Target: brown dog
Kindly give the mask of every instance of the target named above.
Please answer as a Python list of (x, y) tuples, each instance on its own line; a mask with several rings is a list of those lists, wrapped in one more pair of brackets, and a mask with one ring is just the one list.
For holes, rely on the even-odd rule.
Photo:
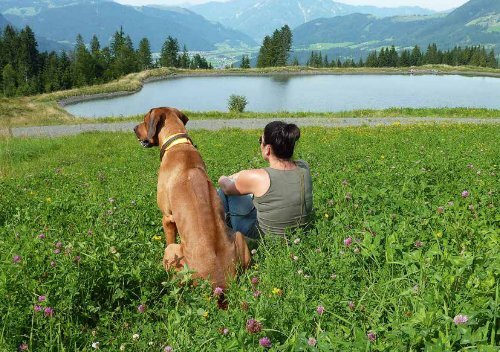
[[(185, 264), (191, 270), (195, 271), (194, 277), (210, 279), (215, 287), (225, 288), (227, 279), (235, 275), (238, 264), (246, 269), (250, 260), (250, 254), (244, 236), (239, 232), (235, 232), (226, 226), (222, 204), (214, 187), (207, 174), (205, 165), (199, 153), (186, 133), (185, 125), (189, 120), (183, 113), (174, 108), (163, 107), (152, 109), (146, 114), (143, 122), (133, 129), (143, 147), (161, 146), (161, 161), (157, 189), (157, 202), (163, 214), (162, 224), (166, 237), (167, 246), (164, 253), (163, 264), (166, 270), (173, 268), (180, 270)], [(180, 244), (175, 244), (177, 231), (180, 238)]]

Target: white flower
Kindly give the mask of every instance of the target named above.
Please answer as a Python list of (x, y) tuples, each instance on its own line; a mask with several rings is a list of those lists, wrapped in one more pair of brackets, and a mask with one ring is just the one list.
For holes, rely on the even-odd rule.
[(299, 259), (298, 256), (293, 256), (293, 260), (295, 260), (295, 261)]
[(99, 349), (100, 342), (96, 342), (92, 343), (92, 348), (97, 349)]
[(132, 336), (133, 340), (138, 340), (139, 338), (139, 334), (135, 333), (137, 334), (135, 334)]
[(256, 249), (252, 249), (251, 252), (252, 255), (254, 255), (258, 252), (257, 251)]
[(297, 244), (300, 243), (300, 238), (296, 238), (293, 242), (295, 243), (293, 244)]
[(126, 345), (125, 344), (121, 344), (120, 347), (120, 351), (125, 351), (126, 347)]
[(149, 346), (153, 346), (154, 342), (152, 341), (151, 340), (148, 344)]

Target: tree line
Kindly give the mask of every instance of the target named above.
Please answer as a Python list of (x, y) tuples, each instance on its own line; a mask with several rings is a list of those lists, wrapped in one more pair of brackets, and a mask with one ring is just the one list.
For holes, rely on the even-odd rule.
[(28, 25), (19, 32), (12, 26), (8, 25), (0, 35), (0, 94), (9, 97), (19, 95), (31, 95), (108, 82), (127, 74), (161, 66), (197, 69), (212, 69), (211, 64), (199, 54), (190, 57), (185, 45), (181, 53), (177, 39), (168, 36), (162, 48), (159, 60), (153, 60), (150, 44), (147, 38), (140, 39), (139, 47), (135, 50), (130, 36), (126, 35), (122, 28), (114, 33), (108, 47), (102, 47), (96, 35), (92, 37), (90, 44), (86, 45), (82, 36), (77, 36), (74, 50), (68, 53), (64, 51), (60, 53), (52, 52), (39, 52), (35, 34)]
[(484, 46), (467, 46), (463, 48), (459, 46), (446, 51), (442, 51), (438, 49), (436, 43), (429, 45), (424, 53), (417, 44), (412, 50), (405, 49), (399, 52), (395, 48), (394, 46), (383, 48), (379, 51), (371, 51), (364, 62), (361, 58), (356, 64), (353, 59), (348, 59), (341, 62), (340, 59), (329, 61), (327, 55), (323, 56), (321, 52), (317, 52), (312, 51), (306, 65), (313, 67), (401, 67), (420, 66), (430, 64), (444, 64), (452, 66), (457, 66), (470, 65), (474, 66), (496, 68), (500, 66), (493, 49), (488, 52)]

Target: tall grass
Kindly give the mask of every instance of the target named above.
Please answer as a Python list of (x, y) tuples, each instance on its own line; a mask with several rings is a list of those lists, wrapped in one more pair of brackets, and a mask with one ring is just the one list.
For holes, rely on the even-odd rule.
[[(500, 154), (498, 126), (396, 126), (383, 128), (331, 129), (304, 128), (295, 157), (309, 161), (313, 173), (315, 218), (313, 229), (289, 234), (286, 240), (266, 238), (257, 249), (251, 268), (233, 282), (228, 290), (229, 310), (218, 310), (210, 286), (205, 283), (192, 288), (187, 270), (178, 276), (164, 272), (161, 263), (164, 247), (160, 213), (156, 205), (156, 186), (159, 150), (141, 148), (131, 134), (96, 133), (56, 139), (11, 139), (0, 141), (0, 312), (0, 349), (13, 351), (25, 342), (31, 351), (89, 351), (98, 343), (102, 350), (158, 351), (169, 345), (176, 351), (258, 351), (260, 338), (269, 337), (273, 350), (331, 350), (413, 351), (472, 350), (495, 351), (497, 342), (499, 253), (498, 230), (498, 178)], [(243, 168), (263, 166), (256, 141), (260, 131), (227, 130), (215, 132), (190, 132), (206, 162), (211, 180)], [(262, 323), (261, 332), (255, 322), (246, 328), (250, 318)]]

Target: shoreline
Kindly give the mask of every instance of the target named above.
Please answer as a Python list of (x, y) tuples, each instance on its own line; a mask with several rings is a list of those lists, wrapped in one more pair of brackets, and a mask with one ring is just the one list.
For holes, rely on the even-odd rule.
[(341, 75), (434, 75), (438, 76), (453, 75), (457, 75), (471, 77), (485, 77), (500, 78), (500, 72), (463, 71), (459, 70), (455, 70), (449, 71), (429, 68), (427, 69), (413, 69), (383, 68), (373, 71), (366, 71), (362, 68), (358, 69), (342, 69), (335, 71), (332, 69), (322, 69), (308, 69), (280, 71), (280, 70), (266, 72), (246, 71), (242, 72), (219, 70), (206, 71), (183, 73), (172, 73), (149, 77), (138, 82), (140, 86), (136, 89), (128, 91), (122, 91), (71, 96), (57, 101), (57, 105), (63, 108), (67, 106), (89, 101), (98, 100), (103, 100), (132, 95), (141, 91), (144, 85), (151, 82), (173, 79), (191, 77), (195, 77), (234, 76), (238, 77), (251, 76), (283, 76), (332, 75), (336, 76)]

